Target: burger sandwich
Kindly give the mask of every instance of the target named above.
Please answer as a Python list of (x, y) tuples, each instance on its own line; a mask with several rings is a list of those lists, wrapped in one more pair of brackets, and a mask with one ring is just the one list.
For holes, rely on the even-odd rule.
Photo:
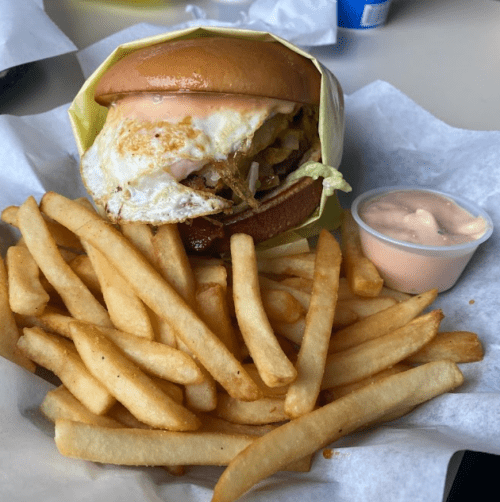
[[(257, 244), (299, 225), (316, 211), (324, 194), (324, 170), (310, 167), (322, 167), (322, 146), (318, 130), (322, 74), (311, 60), (279, 42), (221, 36), (203, 36), (195, 38), (176, 39), (143, 47), (125, 55), (106, 70), (95, 86), (94, 100), (107, 109), (106, 119), (91, 146), (81, 156), (81, 173), (84, 184), (98, 207), (113, 223), (140, 222), (156, 225), (178, 223), (186, 247), (191, 251), (214, 254), (227, 251), (230, 234), (242, 232), (252, 235)], [(338, 189), (347, 185), (338, 174)], [(336, 98), (342, 104), (341, 91)]]

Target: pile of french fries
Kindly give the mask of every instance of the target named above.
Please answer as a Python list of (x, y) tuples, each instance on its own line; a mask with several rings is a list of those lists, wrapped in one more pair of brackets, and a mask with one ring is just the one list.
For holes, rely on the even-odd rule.
[(482, 360), (483, 352), (476, 333), (439, 331), (442, 310), (427, 310), (438, 295), (436, 289), (413, 297), (387, 289), (373, 265), (361, 254), (357, 227), (346, 211), (341, 230), (341, 246), (328, 231), (322, 231), (314, 248), (291, 248), (257, 252), (250, 235), (232, 235), (229, 260), (187, 256), (175, 224), (156, 228), (143, 224), (113, 225), (101, 217), (87, 200), (71, 200), (49, 191), (38, 204), (31, 196), (21, 206), (4, 209), (1, 219), (19, 229), (21, 237), (0, 263), (0, 354), (31, 371), (41, 366), (56, 375), (62, 384), (47, 394), (40, 409), (55, 425), (55, 443), (63, 455), (102, 463), (159, 466), (178, 476), (188, 465), (227, 465), (214, 490), (213, 501), (234, 501), (266, 477), (280, 470), (309, 471), (313, 453), (350, 432), (400, 417), (421, 403), (458, 387), (464, 379), (456, 363)]

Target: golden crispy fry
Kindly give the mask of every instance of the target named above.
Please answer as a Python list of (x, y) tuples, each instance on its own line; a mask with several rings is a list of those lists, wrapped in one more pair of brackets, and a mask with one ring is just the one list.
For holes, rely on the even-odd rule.
[(305, 309), (297, 299), (290, 293), (284, 290), (270, 289), (263, 289), (261, 292), (262, 303), (267, 316), (271, 320), (282, 322), (288, 322), (292, 323), (297, 321), (305, 315)]
[[(58, 246), (81, 253), (83, 251), (83, 247), (80, 241), (75, 234), (71, 232), (66, 228), (58, 223), (49, 219), (42, 215), (44, 218), (45, 223), (50, 233)], [(7, 223), (11, 224), (13, 226), (18, 227), (18, 214), (19, 206), (9, 206), (2, 211), (1, 219)]]
[(476, 333), (461, 331), (456, 331), (454, 332), (442, 332), (437, 334), (436, 337), (418, 351), (406, 359), (406, 362), (412, 364), (419, 364), (437, 360), (446, 359), (458, 363), (464, 363), (482, 361), (484, 354), (482, 345)]
[(120, 349), (95, 327), (85, 323), (75, 322), (71, 324), (72, 337), (76, 347), (89, 372), (105, 386), (112, 395), (129, 409), (136, 418), (145, 423), (154, 427), (172, 430), (196, 430), (200, 424), (195, 415), (179, 404), (164, 392), (129, 359), (122, 353)]
[[(208, 414), (201, 415), (202, 425), (200, 432), (216, 432), (230, 434), (241, 434), (260, 437), (264, 435), (278, 427), (279, 423), (260, 425), (238, 424), (230, 422), (221, 418)], [(309, 454), (291, 463), (283, 468), (284, 471), (303, 472), (310, 472), (313, 455)]]
[(378, 296), (383, 285), (383, 281), (373, 263), (364, 256), (361, 249), (361, 245), (359, 237), (359, 229), (350, 212), (346, 210), (343, 215), (341, 228), (342, 248), (345, 264), (345, 271), (351, 289), (356, 295), (366, 297), (373, 297)]
[(174, 465), (226, 465), (255, 439), (250, 436), (203, 432), (175, 432), (171, 431), (121, 428), (114, 429), (60, 419), (56, 422), (55, 437), (56, 444), (61, 454), (69, 457), (83, 459), (106, 464), (159, 466)]
[(17, 217), (20, 231), (31, 254), (47, 279), (54, 287), (68, 309), (75, 318), (97, 324), (111, 326), (111, 322), (108, 314), (104, 308), (95, 298), (62, 257), (53, 238), (48, 230), (34, 198), (30, 196), (19, 209)]
[(248, 363), (243, 365), (245, 369), (250, 375), (257, 384), (261, 390), (264, 397), (280, 397), (284, 398), (287, 392), (289, 386), (288, 385), (277, 387), (269, 387), (265, 384), (260, 376), (258, 371), (254, 363)]
[(29, 251), (25, 246), (12, 246), (7, 250), (6, 261), (8, 272), (8, 279), (9, 301), (12, 311), (16, 313), (28, 315), (38, 315), (42, 313), (50, 299), (49, 295), (42, 286), (40, 280), (39, 268)]
[(93, 413), (77, 399), (74, 396), (63, 384), (55, 389), (47, 393), (40, 406), (41, 412), (50, 420), (54, 423), (59, 419), (63, 418), (80, 422), (108, 427), (116, 428), (123, 427), (123, 424), (107, 416), (99, 415)]
[[(157, 267), (164, 278), (186, 302), (189, 306), (199, 313), (196, 296), (196, 281), (176, 224), (165, 224), (158, 228), (157, 233), (153, 236), (152, 243)], [(199, 411), (210, 411), (214, 409), (217, 403), (217, 392), (215, 380), (200, 363), (199, 369), (203, 376), (203, 382), (186, 385), (185, 394), (187, 406), (191, 409)], [(190, 355), (194, 355), (182, 339), (177, 339), (178, 348)], [(209, 324), (207, 328), (212, 329)], [(202, 321), (207, 321), (201, 317)]]
[(17, 345), (20, 335), (14, 316), (10, 308), (9, 301), (7, 272), (2, 258), (0, 255), (0, 355), (34, 373), (36, 368), (35, 364), (20, 351)]
[(413, 297), (408, 300), (401, 302), (368, 317), (364, 318), (349, 326), (335, 333), (332, 337), (330, 343), (329, 352), (336, 352), (347, 349), (369, 340), (377, 338), (406, 324), (418, 315), (436, 299), (437, 295), (437, 288)]
[(225, 394), (219, 394), (218, 399), (217, 406), (214, 412), (217, 416), (231, 422), (240, 424), (261, 425), (285, 421), (289, 418), (285, 412), (284, 407), (284, 399), (277, 397), (265, 397), (255, 401), (249, 402), (244, 402), (233, 398)]
[(395, 300), (399, 302), (404, 301), (409, 299), (413, 296), (412, 295), (394, 290), (385, 286), (383, 286), (380, 292), (380, 296), (390, 297), (395, 299)]
[[(121, 230), (123, 234), (134, 246), (149, 262), (153, 267), (158, 268), (157, 263), (157, 259), (153, 243), (153, 233), (152, 229), (148, 224), (138, 223), (121, 224)], [(175, 333), (167, 321), (158, 316), (155, 312), (148, 308), (150, 320), (155, 334), (155, 340), (175, 348), (177, 344)]]
[(397, 363), (392, 366), (366, 378), (352, 383), (334, 387), (323, 390), (320, 397), (321, 405), (325, 405), (350, 393), (358, 389), (374, 383), (383, 378), (411, 369), (414, 366), (404, 363)]
[(305, 254), (292, 255), (266, 259), (268, 258), (260, 258), (257, 263), (259, 272), (297, 276), (312, 280), (314, 272), (314, 253), (303, 253)]
[(92, 293), (96, 296), (102, 297), (102, 293), (100, 283), (90, 259), (87, 255), (78, 255), (68, 263), (71, 268), (75, 273), (89, 289)]
[(197, 310), (201, 318), (207, 325), (219, 338), (224, 343), (237, 359), (241, 359), (239, 344), (231, 321), (227, 298), (227, 290), (219, 283), (208, 283), (203, 287), (199, 287), (196, 294)]
[(335, 238), (326, 230), (321, 230), (317, 246), (314, 278), (310, 306), (306, 317), (304, 334), (295, 366), (298, 374), (296, 379), (290, 386), (285, 399), (285, 411), (288, 416), (295, 418), (313, 410), (319, 393), (327, 356), (329, 341), (333, 324), (339, 284), (339, 277), (342, 258), (340, 248)]
[(196, 287), (194, 275), (184, 247), (176, 224), (166, 224), (159, 227), (152, 241), (158, 268), (163, 276), (186, 302), (190, 306), (195, 305), (195, 295)]
[(383, 336), (337, 353), (330, 354), (327, 359), (322, 384), (322, 389), (343, 385), (361, 380), (377, 373), (403, 360), (417, 351), (436, 336), (443, 316), (442, 311), (434, 310), (415, 319), (406, 325)]
[(113, 329), (104, 327), (100, 329), (104, 335), (120, 348), (128, 357), (144, 371), (149, 374), (169, 381), (184, 384), (195, 384), (200, 383), (205, 379), (196, 362), (189, 355), (182, 351), (160, 343), (142, 338), (137, 337), (128, 333)]
[(275, 290), (284, 291), (292, 295), (302, 306), (306, 312), (309, 307), (311, 293), (302, 290), (294, 287), (287, 284), (283, 281), (277, 281), (269, 278), (259, 274), (259, 283), (261, 291), (270, 290)]
[(194, 274), (195, 280), (198, 286), (206, 284), (219, 284), (226, 292), (228, 283), (228, 274), (226, 266), (220, 264), (215, 265), (201, 265), (197, 266), (192, 269)]
[[(312, 290), (312, 285), (313, 281), (309, 279), (305, 279), (301, 277), (286, 277), (286, 278), (278, 282), (282, 285), (296, 289), (297, 289), (306, 293), (311, 294)], [(345, 277), (341, 277), (339, 280), (338, 301), (357, 298), (351, 290)]]
[[(284, 337), (291, 341), (297, 345), (301, 345), (305, 327), (305, 315), (293, 323), (281, 322), (270, 319), (270, 322), (275, 333)], [(333, 325), (333, 329), (341, 329), (354, 323), (358, 320), (358, 316), (351, 310), (344, 306), (339, 307), (338, 302), (335, 312)]]
[(234, 397), (249, 400), (257, 399), (260, 395), (259, 389), (230, 352), (162, 278), (147, 261), (130, 243), (125, 237), (98, 216), (66, 198), (49, 191), (42, 199), (42, 206), (45, 213), (71, 230), (100, 250), (129, 282), (140, 298), (155, 312), (176, 327), (176, 332), (179, 336), (216, 380)]
[(300, 277), (286, 277), (278, 282), (283, 286), (289, 287), (306, 293), (310, 295), (312, 291), (312, 286), (313, 282), (312, 279), (307, 279)]
[(17, 323), (20, 328), (31, 327), (38, 327), (50, 333), (57, 334), (69, 339), (71, 339), (71, 335), (69, 327), (69, 323), (76, 320), (62, 311), (49, 305), (40, 316), (29, 316), (16, 314), (15, 317)]
[(54, 373), (71, 393), (91, 411), (99, 416), (106, 413), (116, 401), (108, 391), (88, 370), (71, 341), (46, 333), (41, 328), (34, 328), (24, 328), (22, 337), (18, 340), (18, 345), (25, 355), (40, 365)]
[(342, 309), (346, 308), (356, 313), (359, 318), (367, 317), (383, 310), (397, 303), (396, 299), (389, 297), (377, 297), (373, 298), (358, 298), (342, 300), (338, 302), (338, 307)]
[(282, 244), (272, 245), (274, 246), (264, 249), (260, 248), (256, 249), (257, 257), (259, 259), (261, 258), (266, 259), (287, 256), (307, 253), (311, 252), (310, 246), (308, 240), (305, 238), (301, 238), (291, 242), (287, 242)]
[(147, 259), (152, 265), (156, 266), (156, 257), (153, 242), (153, 232), (151, 228), (148, 224), (140, 223), (128, 223), (120, 225), (120, 227), (123, 234)]
[(146, 307), (140, 298), (137, 296), (128, 283), (114, 268), (103, 254), (92, 246), (85, 245), (88, 254), (98, 277), (105, 303), (111, 320), (114, 326), (118, 329), (149, 340), (153, 340), (155, 336), (150, 318)]
[(316, 451), (320, 448), (398, 409), (414, 406), (453, 389), (463, 383), (463, 375), (454, 363), (447, 361), (442, 361), (421, 366), (384, 379), (374, 384), (358, 390), (332, 403), (300, 417), (259, 438), (233, 459), (220, 478), (215, 488), (212, 502), (231, 502), (236, 500), (258, 482), (276, 472), (294, 460)]
[(245, 234), (233, 234), (231, 238), (231, 252), (233, 271), (233, 296), (238, 324), (249, 351), (263, 381), (270, 387), (285, 385), (296, 379), (296, 370), (284, 353), (277, 340), (267, 317), (261, 299), (254, 244), (252, 237)]

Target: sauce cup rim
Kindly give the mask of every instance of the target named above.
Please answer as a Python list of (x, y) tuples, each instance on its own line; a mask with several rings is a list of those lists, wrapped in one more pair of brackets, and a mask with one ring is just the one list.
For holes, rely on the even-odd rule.
[[(404, 186), (387, 186), (375, 188), (364, 192), (358, 195), (351, 204), (351, 212), (354, 219), (361, 228), (373, 236), (390, 244), (404, 248), (408, 250), (432, 252), (434, 254), (451, 254), (455, 252), (472, 252), (481, 244), (488, 240), (493, 232), (493, 223), (488, 213), (478, 205), (467, 199), (437, 189), (424, 187), (403, 185)], [(472, 241), (461, 244), (448, 246), (437, 246), (418, 244), (395, 239), (379, 232), (368, 225), (360, 218), (358, 210), (359, 206), (364, 202), (383, 194), (398, 191), (418, 191), (436, 194), (451, 200), (474, 216), (480, 216), (485, 219), (487, 227), (485, 233), (480, 237)]]

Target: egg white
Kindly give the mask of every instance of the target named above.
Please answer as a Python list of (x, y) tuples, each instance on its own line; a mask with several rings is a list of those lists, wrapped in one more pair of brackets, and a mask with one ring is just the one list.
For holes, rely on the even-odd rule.
[(276, 113), (287, 112), (293, 108), (293, 103), (269, 99), (211, 98), (207, 107), (207, 97), (188, 96), (183, 99), (153, 95), (142, 95), (132, 100), (119, 101), (110, 108), (106, 122), (91, 147), (82, 156), (81, 173), (84, 184), (98, 206), (102, 208), (112, 221), (131, 221), (158, 224), (164, 222), (180, 222), (203, 215), (215, 214), (230, 208), (230, 202), (211, 193), (186, 187), (178, 182), (212, 161), (224, 161), (231, 153), (248, 151), (255, 132), (265, 121)]

